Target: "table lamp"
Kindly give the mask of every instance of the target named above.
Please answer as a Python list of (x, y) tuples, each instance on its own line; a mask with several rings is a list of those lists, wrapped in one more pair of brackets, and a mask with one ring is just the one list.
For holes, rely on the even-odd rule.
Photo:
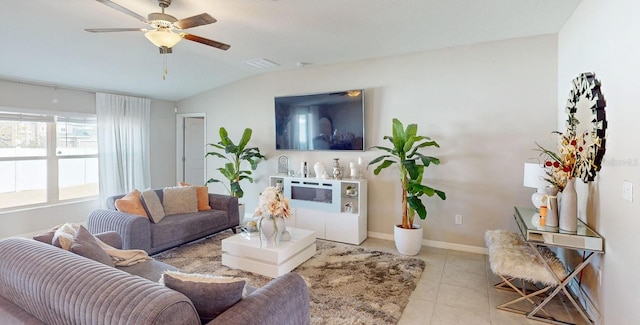
[(534, 206), (538, 209), (543, 205), (546, 205), (543, 201), (545, 194), (545, 187), (549, 184), (543, 179), (547, 176), (545, 170), (541, 164), (537, 163), (524, 163), (523, 186), (532, 188), (536, 188), (536, 192), (532, 194), (531, 199)]

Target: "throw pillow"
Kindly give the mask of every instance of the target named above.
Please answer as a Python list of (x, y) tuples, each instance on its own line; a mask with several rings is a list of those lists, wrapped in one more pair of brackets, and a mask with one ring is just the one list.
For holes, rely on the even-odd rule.
[(141, 193), (141, 197), (142, 203), (146, 210), (152, 222), (157, 223), (161, 221), (165, 216), (165, 212), (162, 204), (156, 192), (151, 189), (147, 189)]
[[(211, 208), (209, 204), (209, 198), (208, 187), (206, 186), (195, 186), (196, 188), (197, 197), (198, 205), (198, 210), (200, 211), (204, 211), (211, 210)], [(194, 186), (192, 185), (184, 182), (180, 182), (177, 184), (181, 187), (183, 187)]]
[(34, 236), (33, 239), (50, 245), (53, 243), (53, 238), (56, 230), (60, 228), (62, 226), (60, 225), (54, 227), (50, 230), (46, 232), (40, 233)]
[(148, 216), (142, 205), (141, 198), (140, 200), (141, 195), (140, 190), (134, 189), (133, 191), (127, 194), (123, 197), (119, 199), (115, 200), (115, 206), (117, 210), (125, 213), (137, 215), (148, 218)]
[(71, 245), (75, 234), (79, 228), (79, 224), (67, 223), (60, 226), (54, 233), (51, 244), (57, 247), (59, 247), (65, 250), (70, 250)]
[(97, 240), (84, 226), (80, 226), (72, 240), (70, 251), (76, 254), (113, 267), (114, 263), (112, 259), (99, 244)]
[(182, 293), (192, 301), (199, 315), (203, 324), (207, 323), (241, 300), (246, 294), (246, 288), (247, 280), (243, 278), (224, 277), (202, 274), (190, 274), (174, 271), (165, 271), (159, 281), (167, 287)]
[(167, 215), (198, 212), (197, 197), (196, 189), (193, 187), (173, 187), (169, 188), (164, 188), (163, 193), (163, 205), (166, 216)]

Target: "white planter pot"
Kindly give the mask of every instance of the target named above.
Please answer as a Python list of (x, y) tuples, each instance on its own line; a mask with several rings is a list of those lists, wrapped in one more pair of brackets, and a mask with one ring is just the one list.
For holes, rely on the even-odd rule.
[(407, 255), (411, 256), (416, 255), (419, 253), (422, 246), (423, 233), (423, 229), (420, 225), (414, 224), (412, 229), (406, 229), (402, 228), (398, 225), (394, 226), (394, 239), (396, 247), (399, 253), (403, 255)]
[(239, 224), (242, 225), (244, 224), (245, 212), (245, 205), (244, 203), (240, 203), (238, 204), (239, 214)]

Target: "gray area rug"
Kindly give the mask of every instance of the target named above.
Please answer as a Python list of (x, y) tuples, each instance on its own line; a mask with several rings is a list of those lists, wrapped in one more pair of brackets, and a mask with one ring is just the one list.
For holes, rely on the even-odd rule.
[[(415, 288), (425, 267), (425, 262), (421, 260), (367, 249), (356, 246), (321, 240), (317, 240), (317, 251), (314, 256), (292, 271), (302, 275), (309, 286), (310, 298), (310, 309), (312, 324), (396, 324), (408, 302), (409, 297)], [(176, 267), (185, 272), (244, 277), (249, 279), (249, 284), (254, 287), (261, 287), (271, 280), (267, 277), (243, 271), (231, 269), (221, 265), (221, 240), (232, 235), (231, 231), (224, 232), (157, 254), (154, 258)]]

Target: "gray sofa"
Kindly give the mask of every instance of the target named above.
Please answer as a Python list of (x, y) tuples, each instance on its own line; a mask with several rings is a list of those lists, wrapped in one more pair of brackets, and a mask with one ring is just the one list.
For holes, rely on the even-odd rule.
[[(123, 197), (125, 195), (112, 196), (107, 199), (107, 209), (99, 209), (92, 212), (89, 216), (87, 222), (87, 228), (93, 234), (111, 231), (115, 231), (122, 237), (122, 249), (141, 249), (152, 254), (228, 229), (235, 231), (240, 222), (238, 207), (238, 201), (236, 197), (209, 193), (209, 204), (212, 209), (193, 213), (177, 214), (164, 217), (159, 223), (154, 223), (142, 217), (117, 211), (115, 207), (115, 200)], [(155, 189), (161, 202), (163, 197), (163, 189)]]
[[(183, 294), (165, 287), (156, 282), (124, 271), (133, 271), (155, 279), (165, 269), (174, 268), (158, 261), (150, 261), (119, 269), (94, 261), (48, 244), (25, 238), (8, 238), (0, 241), (0, 320), (4, 324), (199, 324), (200, 319), (192, 302)], [(310, 324), (308, 290), (302, 278), (293, 272), (273, 280), (263, 287), (255, 290), (207, 324)], [(96, 236), (113, 246), (117, 246), (117, 241), (101, 236)]]

